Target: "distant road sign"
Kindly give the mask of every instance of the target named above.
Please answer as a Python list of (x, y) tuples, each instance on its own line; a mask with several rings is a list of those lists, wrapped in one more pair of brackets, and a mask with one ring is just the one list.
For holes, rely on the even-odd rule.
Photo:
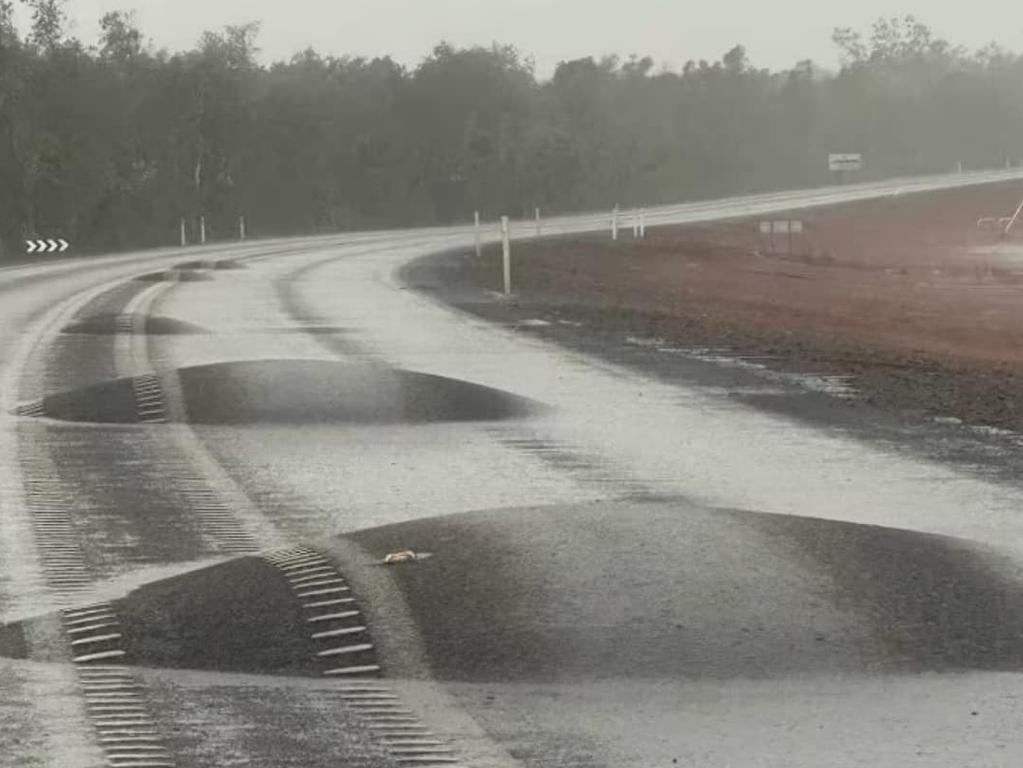
[(68, 249), (69, 243), (61, 237), (57, 239), (37, 240), (26, 240), (26, 248), (28, 253), (53, 253), (58, 251), (62, 253)]
[(862, 154), (857, 153), (837, 154), (829, 154), (829, 170), (834, 171), (840, 171), (861, 170), (863, 167), (863, 159)]
[(805, 229), (803, 220), (773, 220), (759, 222), (759, 230), (770, 251), (774, 251), (780, 244), (786, 254), (792, 255), (794, 245), (798, 245), (802, 238), (793, 236), (804, 234)]
[(802, 220), (776, 220), (772, 221), (763, 221), (759, 222), (759, 227), (760, 233), (764, 235), (793, 233), (794, 234), (801, 234), (804, 230), (804, 224)]

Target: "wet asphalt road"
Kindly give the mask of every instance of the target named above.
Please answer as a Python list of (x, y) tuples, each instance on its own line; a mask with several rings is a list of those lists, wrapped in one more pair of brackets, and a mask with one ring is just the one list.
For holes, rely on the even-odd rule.
[(433, 555), (422, 562), (389, 568), (422, 636), (428, 665), (438, 679), (473, 682), (567, 682), (630, 679), (668, 681), (783, 678), (789, 676), (1023, 669), (1023, 607), (1018, 598), (1022, 574), (1016, 566), (966, 542), (890, 529), (735, 511), (704, 509), (678, 501), (602, 504), (465, 514), (388, 526), (354, 534), (350, 539), (380, 557), (404, 544)]
[[(326, 545), (365, 610), (391, 692), (467, 765), (1017, 765), (1019, 547), (1019, 491), (801, 424), (493, 329), (403, 290), (392, 272), (417, 254), (472, 242), (467, 232), (358, 237), (222, 250), (224, 256), (252, 256), (241, 270), (211, 270), (204, 280), (176, 282), (142, 303), (147, 284), (124, 281), (180, 262), (180, 253), (127, 257), (84, 267), (4, 270), (3, 409), (61, 391), (71, 397), (97, 382), (154, 373), (171, 416), (212, 390), (238, 399), (231, 424), (122, 426), (0, 417), (0, 499), (2, 503), (0, 605), (5, 620), (43, 615), (56, 606), (86, 603), (97, 588), (124, 592), (171, 571), (302, 539)], [(195, 675), (170, 645), (131, 646), (148, 705), (177, 764), (316, 765), (328, 757), (374, 765), (404, 764), (323, 687), (248, 676)], [(0, 661), (20, 704), (4, 712), (5, 724), (28, 723), (34, 739), (4, 743), (12, 765), (103, 765), (57, 624), (44, 618), (22, 625), (23, 660)], [(408, 389), (375, 387), (399, 418), (271, 423), (283, 404), (340, 386), (307, 372), (353, 361), (385, 373), (387, 381), (469, 382), (505, 402), (542, 404), (502, 420), (408, 419)], [(75, 322), (136, 309), (192, 325), (209, 333), (155, 335), (128, 343), (118, 334), (61, 332)], [(177, 614), (150, 600), (160, 619), (113, 604), (136, 639), (189, 611), (173, 584), (155, 593), (178, 603)], [(245, 376), (211, 377), (210, 365), (273, 361), (294, 377), (273, 373), (268, 395)], [(403, 545), (435, 553), (425, 562), (384, 570), (373, 558)], [(252, 619), (231, 580), (210, 580), (212, 596)], [(52, 556), (54, 533), (83, 576), (72, 589)], [(225, 609), (223, 622), (260, 647), (260, 633)], [(55, 506), (64, 517), (43, 529), (33, 511)], [(204, 372), (198, 391), (179, 370)]]

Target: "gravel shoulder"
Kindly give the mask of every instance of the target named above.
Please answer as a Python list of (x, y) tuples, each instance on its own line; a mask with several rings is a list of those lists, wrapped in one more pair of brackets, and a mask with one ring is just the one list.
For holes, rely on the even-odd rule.
[[(942, 433), (941, 453), (962, 453), (960, 442), (992, 441), (1015, 452), (1023, 420), (1023, 242), (977, 228), (978, 218), (1011, 215), (1023, 192), (1018, 184), (998, 184), (979, 188), (905, 196), (779, 215), (803, 222), (803, 235), (770, 239), (760, 234), (760, 219), (651, 229), (640, 241), (627, 228), (616, 243), (606, 234), (543, 239), (513, 244), (513, 297), (501, 297), (500, 252), (487, 248), (480, 259), (462, 250), (415, 261), (401, 273), (405, 283), (461, 310), (618, 362), (640, 367), (669, 379), (711, 380), (764, 407), (852, 428), (930, 430)], [(765, 375), (780, 374), (839, 384), (845, 398), (759, 397), (749, 391), (751, 367)], [(736, 363), (727, 374), (709, 372), (706, 361)]]

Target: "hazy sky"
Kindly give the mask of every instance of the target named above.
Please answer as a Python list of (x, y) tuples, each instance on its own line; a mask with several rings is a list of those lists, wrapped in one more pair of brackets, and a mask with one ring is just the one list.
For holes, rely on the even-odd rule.
[(362, 55), (389, 54), (401, 62), (414, 65), (443, 38), (457, 45), (508, 43), (535, 57), (538, 75), (546, 78), (559, 60), (608, 53), (651, 55), (657, 63), (679, 68), (687, 59), (716, 59), (735, 43), (745, 44), (755, 65), (783, 69), (805, 57), (830, 66), (838, 61), (829, 36), (835, 26), (866, 28), (877, 16), (912, 13), (930, 25), (938, 35), (973, 48), (994, 40), (1013, 50), (1023, 50), (1023, 19), (1018, 0), (771, 0), (767, 2), (720, 0), (409, 0), (67, 0), (74, 35), (89, 43), (95, 41), (99, 17), (108, 10), (136, 10), (139, 25), (156, 46), (174, 50), (191, 47), (204, 29), (218, 29), (227, 24), (258, 20), (263, 24), (259, 40), (264, 62), (286, 58), (309, 46), (323, 53)]

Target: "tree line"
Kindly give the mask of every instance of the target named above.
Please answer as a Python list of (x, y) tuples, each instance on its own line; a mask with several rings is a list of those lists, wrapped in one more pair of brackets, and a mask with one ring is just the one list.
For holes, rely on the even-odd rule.
[(67, 237), (79, 253), (174, 244), (182, 218), (193, 241), (201, 214), (212, 238), (235, 237), (238, 216), (245, 216), (250, 234), (273, 235), (467, 221), (477, 209), (486, 217), (531, 213), (535, 205), (551, 213), (675, 201), (829, 182), (828, 152), (861, 152), (867, 160), (864, 178), (1000, 166), (1023, 158), (1023, 56), (992, 46), (970, 52), (938, 38), (914, 17), (880, 20), (865, 34), (842, 28), (833, 32), (843, 63), (832, 71), (805, 60), (782, 72), (756, 68), (738, 45), (717, 61), (690, 61), (679, 71), (657, 70), (651, 58), (587, 58), (562, 62), (549, 80), (538, 80), (530, 62), (511, 46), (458, 48), (442, 43), (415, 68), (390, 60), (323, 56), (310, 49), (271, 65), (258, 64), (256, 23), (205, 33), (192, 50), (173, 53), (148, 47), (129, 13), (113, 12), (100, 19), (100, 41), (92, 47), (66, 35), (62, 0), (28, 0), (33, 24), (23, 35), (14, 25), (12, 0), (0, 0), (0, 257), (21, 254), (26, 237)]

